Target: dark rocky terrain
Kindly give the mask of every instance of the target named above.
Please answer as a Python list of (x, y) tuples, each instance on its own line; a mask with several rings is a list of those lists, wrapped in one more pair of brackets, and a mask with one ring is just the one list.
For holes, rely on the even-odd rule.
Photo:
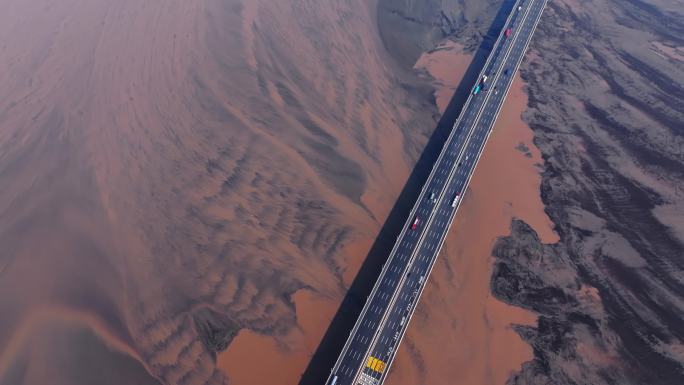
[[(678, 0), (635, 1), (594, 1), (556, 0), (549, 2), (521, 69), (531, 98), (525, 118), (535, 132), (535, 144), (541, 149), (545, 163), (541, 196), (562, 240), (554, 245), (542, 245), (531, 228), (520, 221), (512, 222), (512, 234), (498, 242), (493, 253), (498, 257), (491, 283), (494, 294), (509, 303), (536, 311), (540, 315), (537, 327), (518, 327), (518, 331), (534, 347), (535, 359), (508, 381), (512, 384), (684, 384), (684, 184), (684, 4)], [(390, 51), (401, 62), (433, 41), (447, 36), (473, 48), (484, 35), (483, 21), (492, 19), (491, 7), (501, 2), (429, 2), (429, 9), (414, 9), (419, 6), (410, 2), (387, 0), (380, 2), (380, 27), (384, 20), (402, 19), (405, 28), (381, 33)], [(394, 48), (394, 42), (409, 39), (414, 50)]]
[(507, 301), (540, 313), (538, 328), (522, 328), (520, 332), (535, 348), (535, 360), (525, 365), (522, 372), (508, 382), (512, 384), (684, 384), (684, 181), (684, 9), (679, 1), (596, 1), (592, 2), (552, 1), (547, 6), (521, 74), (529, 82), (530, 108), (526, 117), (535, 132), (535, 142), (545, 158), (542, 193), (547, 212), (554, 222), (562, 241), (554, 245), (541, 245), (532, 230), (520, 222), (513, 222), (511, 236), (499, 241), (494, 252), (498, 260), (492, 280), (493, 293)]
[(439, 41), (447, 37), (457, 40), (470, 50), (474, 50), (481, 42), (502, 3), (500, 0), (467, 1), (445, 0), (430, 0), (419, 2), (404, 0), (379, 0), (377, 17), (380, 36), (386, 48), (401, 65), (409, 68), (414, 65), (421, 53), (433, 49)]

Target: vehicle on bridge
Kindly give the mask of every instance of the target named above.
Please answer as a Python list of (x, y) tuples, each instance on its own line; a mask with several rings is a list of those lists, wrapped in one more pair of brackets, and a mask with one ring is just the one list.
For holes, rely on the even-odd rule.
[(476, 95), (480, 92), (481, 88), (481, 87), (478, 83), (478, 86), (477, 84), (473, 91), (473, 94)]
[(510, 35), (512, 31), (512, 30), (513, 29), (509, 28), (505, 30), (505, 37), (507, 37), (507, 39)]
[(381, 360), (376, 358), (372, 356), (371, 355), (368, 359), (366, 366), (368, 368), (379, 373), (383, 372), (386, 366), (386, 363)]
[(412, 231), (413, 230), (416, 230), (420, 221), (419, 217), (417, 216), (416, 216), (411, 226)]
[(452, 201), (451, 207), (454, 208), (457, 206), (458, 200), (460, 199), (460, 195), (461, 194), (457, 193), (456, 194)]
[(481, 91), (481, 92), (485, 92), (487, 91), (486, 82), (488, 78), (488, 76), (484, 74), (480, 80), (479, 84), (475, 87), (474, 94), (476, 94)]

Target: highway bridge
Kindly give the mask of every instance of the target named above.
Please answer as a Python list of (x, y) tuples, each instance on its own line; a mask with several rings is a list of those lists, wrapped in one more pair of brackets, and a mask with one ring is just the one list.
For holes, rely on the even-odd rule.
[(405, 224), (327, 380), (325, 385), (378, 385), (384, 382), (406, 330), (465, 192), (517, 70), (522, 60), (546, 4), (547, 0), (518, 0), (513, 7), (471, 92)]

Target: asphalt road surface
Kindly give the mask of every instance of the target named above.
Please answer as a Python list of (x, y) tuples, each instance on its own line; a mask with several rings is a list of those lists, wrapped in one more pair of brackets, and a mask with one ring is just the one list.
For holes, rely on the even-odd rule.
[[(384, 382), (411, 317), (461, 201), (506, 95), (540, 18), (547, 0), (518, 0), (508, 18), (461, 113), (455, 124), (407, 221), (378, 279), (327, 380), (325, 385), (377, 385)], [(506, 29), (510, 29), (510, 35), (505, 37)], [(479, 85), (481, 90), (475, 94), (475, 88)], [(487, 81), (481, 81), (486, 74)]]

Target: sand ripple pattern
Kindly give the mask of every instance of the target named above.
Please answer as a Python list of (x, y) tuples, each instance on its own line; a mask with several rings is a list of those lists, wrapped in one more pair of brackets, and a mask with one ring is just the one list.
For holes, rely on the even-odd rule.
[[(0, 383), (46, 383), (37, 364), (45, 360), (29, 347), (31, 333), (14, 333), (28, 319), (53, 314), (78, 314), (78, 327), (99, 336), (91, 343), (107, 353), (107, 346), (119, 346), (127, 366), (144, 383), (187, 384), (228, 383), (226, 375), (215, 368), (216, 352), (225, 349), (240, 328), (279, 338), (298, 326), (292, 294), (304, 287), (328, 298), (340, 298), (344, 290), (339, 249), (347, 243), (376, 232), (389, 203), (376, 207), (377, 197), (398, 193), (398, 176), (407, 171), (433, 124), (434, 105), (410, 98), (411, 78), (404, 79), (383, 50), (376, 31), (373, 6), (359, 0), (345, 2), (230, 0), (143, 2), (137, 1), (7, 0), (0, 16), (0, 229), (0, 309), (0, 346), (10, 346), (0, 352)], [(69, 377), (85, 369), (45, 362), (51, 368), (50, 383), (74, 383)], [(49, 350), (57, 341), (45, 337), (37, 345)], [(84, 359), (74, 351), (64, 358), (76, 363)], [(127, 371), (115, 366), (126, 382)]]

